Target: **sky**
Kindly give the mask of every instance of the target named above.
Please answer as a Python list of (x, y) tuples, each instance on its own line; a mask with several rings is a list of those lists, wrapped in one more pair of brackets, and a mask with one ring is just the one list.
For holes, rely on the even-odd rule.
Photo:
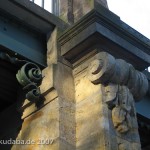
[[(150, 11), (150, 0), (107, 0), (108, 4), (110, 10), (119, 16), (121, 19), (123, 21), (150, 39), (150, 15), (149, 17)], [(45, 0), (45, 9), (51, 12), (51, 0)], [(41, 6), (41, 1), (43, 0), (34, 0), (36, 4), (37, 4)]]
[[(50, 12), (51, 12), (52, 8), (51, 7), (51, 1), (53, 0), (44, 0), (45, 4), (44, 3), (44, 8)], [(34, 0), (34, 2), (40, 6), (42, 5), (42, 0)], [(31, 1), (33, 0), (29, 0)]]
[(120, 17), (122, 21), (123, 21), (141, 33), (145, 36), (149, 38), (150, 40), (150, 15), (150, 0), (107, 0), (109, 8), (109, 9)]

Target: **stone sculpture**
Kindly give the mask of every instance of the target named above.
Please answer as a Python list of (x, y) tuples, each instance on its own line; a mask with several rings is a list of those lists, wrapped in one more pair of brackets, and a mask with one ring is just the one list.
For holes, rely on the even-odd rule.
[(88, 76), (90, 81), (95, 84), (100, 84), (98, 83), (105, 84), (112, 83), (120, 85), (124, 85), (127, 86), (135, 99), (137, 101), (147, 93), (148, 89), (148, 81), (145, 75), (137, 70), (130, 64), (121, 59), (116, 59), (111, 55), (105, 52), (101, 52), (100, 54), (99, 52), (99, 59), (93, 60), (90, 65), (89, 68)]
[(97, 59), (93, 60), (90, 64), (88, 68), (88, 77), (91, 82), (95, 84), (102, 84), (103, 90), (103, 98), (105, 103), (107, 103), (108, 107), (111, 111), (112, 116), (111, 116), (114, 128), (115, 128), (117, 132), (121, 134), (126, 133), (132, 129), (133, 127), (134, 129), (134, 123), (133, 123), (136, 119), (136, 114), (134, 108), (134, 101), (137, 101), (147, 93), (148, 89), (148, 81), (145, 75), (137, 70), (135, 70), (133, 66), (125, 61), (121, 59), (116, 59), (111, 55), (105, 52), (100, 52)]

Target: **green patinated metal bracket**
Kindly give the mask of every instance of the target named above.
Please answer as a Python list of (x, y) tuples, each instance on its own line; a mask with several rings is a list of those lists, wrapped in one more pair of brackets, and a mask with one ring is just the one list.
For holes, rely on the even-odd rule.
[(42, 80), (42, 72), (39, 67), (35, 64), (31, 62), (24, 60), (19, 60), (18, 58), (14, 57), (10, 57), (7, 53), (1, 52), (0, 53), (0, 59), (7, 61), (13, 64), (17, 64), (18, 65), (20, 69), (18, 71), (16, 75), (17, 80), (19, 83), (23, 88), (26, 92), (26, 97), (29, 101), (33, 102), (37, 102), (40, 98), (41, 94), (40, 92), (39, 85), (41, 84)]
[(30, 101), (34, 102), (39, 100), (41, 94), (39, 88), (37, 87), (41, 84), (42, 78), (42, 73), (40, 69), (36, 64), (29, 62), (27, 62), (27, 63), (23, 65), (16, 75), (16, 77), (18, 81), (23, 87), (23, 89), (27, 91), (26, 98)]

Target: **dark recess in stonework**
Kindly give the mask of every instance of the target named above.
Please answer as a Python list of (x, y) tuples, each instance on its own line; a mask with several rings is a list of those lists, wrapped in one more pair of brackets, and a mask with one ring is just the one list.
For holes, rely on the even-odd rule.
[(150, 150), (150, 137), (149, 139), (150, 135), (150, 120), (149, 120), (143, 116), (139, 114), (137, 114), (138, 121), (139, 131), (141, 143), (142, 150)]

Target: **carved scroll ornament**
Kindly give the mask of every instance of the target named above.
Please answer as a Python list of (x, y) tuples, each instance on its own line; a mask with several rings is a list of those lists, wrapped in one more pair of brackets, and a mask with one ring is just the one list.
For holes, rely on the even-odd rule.
[(35, 64), (29, 62), (27, 63), (21, 67), (21, 68), (16, 75), (16, 77), (18, 81), (23, 87), (24, 90), (26, 90), (26, 98), (30, 101), (34, 102), (39, 100), (41, 94), (39, 88), (37, 87), (41, 84), (42, 78), (42, 73), (39, 67)]
[(112, 117), (112, 121), (115, 129), (120, 133), (126, 133), (133, 128), (137, 128), (133, 122), (135, 122), (136, 118), (136, 113), (134, 107), (134, 101), (136, 101), (143, 97), (147, 92), (148, 90), (148, 81), (145, 75), (142, 73), (134, 69), (134, 67), (130, 64), (121, 59), (116, 59), (111, 55), (105, 52), (100, 52), (98, 55), (98, 59), (93, 60), (90, 64), (88, 68), (88, 77), (90, 81), (94, 84), (102, 84), (103, 101), (108, 105), (108, 107), (111, 111)]
[(136, 101), (137, 100), (138, 100), (146, 94), (148, 90), (148, 81), (145, 75), (137, 70), (135, 70), (133, 66), (130, 64), (121, 59), (116, 59), (111, 55), (105, 52), (100, 52), (99, 55), (99, 59), (93, 60), (90, 64), (88, 70), (88, 77), (91, 82), (95, 84), (100, 84), (98, 83), (105, 84), (112, 83), (122, 85), (124, 85), (128, 87), (130, 91), (133, 95)]

